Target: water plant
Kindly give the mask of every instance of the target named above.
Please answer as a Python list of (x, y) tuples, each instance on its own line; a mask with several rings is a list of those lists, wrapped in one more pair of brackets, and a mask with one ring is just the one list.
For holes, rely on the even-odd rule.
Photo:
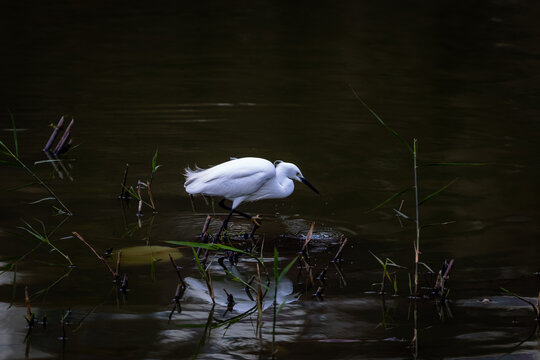
[[(73, 215), (70, 210), (47, 184), (31, 169), (21, 160), (19, 152), (19, 143), (17, 133), (17, 129), (13, 115), (10, 110), (9, 113), (12, 125), (13, 139), (13, 151), (4, 141), (0, 140), (0, 147), (4, 150), (0, 151), (11, 160), (0, 160), (0, 165), (22, 168), (44, 189), (49, 193), (50, 197), (44, 198), (33, 203), (35, 203), (51, 199), (55, 199), (61, 207), (63, 209), (55, 208), (58, 212), (68, 215)], [(53, 159), (54, 160), (47, 160), (41, 161), (39, 163), (57, 161)]]
[[(385, 294), (385, 283), (387, 278), (393, 286), (394, 294), (397, 294), (397, 277), (395, 272), (389, 272), (389, 267), (393, 267), (397, 268), (406, 269), (406, 267), (401, 266), (397, 264), (389, 258), (387, 258), (383, 261), (373, 253), (374, 252), (369, 251), (372, 256), (378, 261), (381, 266), (383, 271), (382, 274), (382, 279), (380, 285), (380, 294), (383, 295)], [(393, 279), (392, 277), (393, 274)]]

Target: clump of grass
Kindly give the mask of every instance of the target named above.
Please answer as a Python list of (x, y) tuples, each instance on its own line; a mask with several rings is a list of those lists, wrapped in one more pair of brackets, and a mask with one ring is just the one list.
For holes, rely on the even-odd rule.
[[(144, 181), (138, 180), (135, 189), (133, 186), (127, 187), (126, 183), (129, 166), (127, 163), (125, 170), (123, 179), (123, 183), (121, 185), (121, 193), (118, 197), (122, 199), (127, 199), (131, 196), (139, 201), (137, 216), (142, 216), (142, 206), (143, 204), (151, 208), (154, 213), (158, 212), (157, 211), (152, 194), (151, 186), (152, 182), (157, 171), (162, 165), (157, 164), (158, 154), (158, 150), (156, 149), (151, 162), (151, 173), (148, 180)], [(141, 193), (141, 189), (146, 189), (148, 196), (148, 202), (143, 199)]]
[[(414, 275), (413, 279), (414, 289), (414, 298), (418, 297), (419, 273), (419, 264), (429, 268), (425, 263), (420, 262), (420, 240), (421, 234), (420, 215), (419, 206), (438, 195), (452, 185), (455, 181), (455, 179), (420, 200), (419, 195), (419, 181), (418, 170), (420, 165), (418, 163), (418, 140), (413, 137), (412, 146), (396, 131), (389, 126), (378, 114), (363, 101), (352, 86), (350, 87), (354, 95), (361, 103), (376, 119), (385, 129), (398, 139), (408, 152), (412, 159), (413, 171), (413, 185), (407, 187), (392, 195), (379, 204), (367, 211), (369, 212), (378, 209), (392, 200), (404, 194), (414, 188), (414, 205), (415, 217), (413, 218), (404, 214), (401, 210), (394, 209), (399, 218), (413, 221), (415, 224), (415, 238), (413, 242), (414, 258)], [(430, 163), (425, 166), (467, 166), (486, 165), (483, 163), (470, 163), (448, 162), (442, 162), (440, 163)]]
[(12, 124), (13, 138), (13, 150), (0, 139), (0, 148), (4, 150), (1, 152), (11, 160), (0, 160), (0, 165), (22, 168), (44, 189), (50, 194), (50, 198), (41, 199), (36, 202), (44, 201), (52, 198), (56, 200), (62, 209), (56, 209), (61, 213), (68, 215), (72, 215), (72, 213), (69, 209), (49, 186), (33, 171), (21, 160), (19, 153), (19, 144), (17, 135), (17, 131), (13, 114), (9, 112)]
[(43, 233), (41, 233), (27, 222), (23, 221), (26, 225), (18, 228), (25, 231), (37, 239), (41, 242), (51, 247), (52, 251), (59, 253), (63, 257), (68, 261), (70, 266), (74, 266), (69, 256), (64, 253), (55, 246), (50, 240), (43, 222), (38, 220), (41, 224)]
[(380, 294), (383, 295), (385, 294), (385, 286), (386, 278), (393, 286), (394, 294), (397, 294), (398, 289), (397, 288), (397, 277), (395, 272), (389, 272), (389, 267), (393, 267), (397, 268), (406, 269), (406, 268), (397, 264), (389, 258), (387, 258), (383, 261), (373, 253), (374, 252), (369, 251), (372, 256), (378, 261), (381, 266), (383, 271), (382, 274), (382, 279), (380, 285)]

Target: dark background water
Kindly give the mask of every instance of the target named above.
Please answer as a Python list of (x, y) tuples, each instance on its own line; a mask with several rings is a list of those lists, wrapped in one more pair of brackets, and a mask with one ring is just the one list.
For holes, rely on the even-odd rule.
[[(422, 230), (422, 260), (437, 269), (445, 258), (457, 259), (451, 282), (452, 316), (442, 321), (431, 299), (418, 303), (420, 358), (489, 358), (511, 352), (530, 358), (540, 357), (530, 308), (501, 294), (501, 285), (534, 300), (539, 290), (538, 204), (540, 85), (540, 4), (525, 1), (421, 2), (208, 2), (150, 4), (62, 2), (5, 4), (0, 41), (3, 50), (0, 93), (3, 107), (14, 112), (22, 160), (29, 164), (46, 158), (41, 151), (54, 123), (64, 114), (75, 117), (74, 140), (77, 147), (68, 152), (71, 178), (59, 179), (50, 164), (36, 165), (36, 173), (45, 178), (74, 213), (51, 238), (78, 266), (33, 304), (37, 315), (47, 314), (52, 323), (46, 331), (34, 331), (29, 348), (29, 358), (191, 358), (195, 352), (203, 330), (178, 328), (179, 323), (205, 322), (210, 306), (185, 298), (184, 312), (167, 322), (177, 277), (165, 260), (156, 265), (156, 279), (152, 280), (149, 263), (128, 268), (131, 290), (127, 301), (117, 300), (105, 269), (85, 246), (74, 238), (59, 240), (76, 230), (99, 250), (196, 239), (207, 213), (213, 211), (199, 198), (194, 201), (199, 212), (194, 214), (183, 188), (183, 168), (197, 164), (203, 167), (236, 157), (255, 156), (294, 162), (321, 192), (320, 198), (301, 184), (290, 198), (242, 205), (244, 210), (265, 216), (260, 235), (277, 244), (284, 259), (291, 259), (299, 248), (298, 241), (281, 235), (304, 236), (313, 220), (318, 241), (314, 250), (319, 272), (337, 250), (337, 238), (343, 233), (349, 240), (343, 265), (348, 286), (342, 287), (331, 265), (323, 303), (310, 296), (316, 289), (306, 290), (300, 300), (285, 306), (278, 322), (279, 358), (339, 358), (408, 357), (413, 330), (406, 271), (398, 273), (399, 295), (383, 302), (393, 318), (391, 327), (379, 326), (384, 312), (380, 295), (367, 293), (380, 278), (380, 269), (368, 250), (412, 268), (414, 229), (410, 222), (403, 229), (394, 214), (401, 197), (370, 213), (365, 211), (412, 183), (412, 159), (403, 146), (383, 128), (352, 94), (351, 87), (409, 142), (418, 138), (419, 162), (483, 162), (485, 166), (419, 167), (420, 198), (457, 179), (447, 190), (420, 207), (421, 224), (456, 222)], [(3, 358), (25, 358), (24, 285), (34, 294), (66, 274), (61, 258), (42, 247), (18, 265), (16, 288), (10, 271), (0, 277), (3, 324), (0, 336)], [(35, 245), (17, 227), (41, 219), (50, 230), (64, 218), (52, 214), (50, 204), (27, 205), (46, 195), (37, 187), (9, 190), (33, 181), (23, 171), (1, 167), (0, 250), (3, 259), (24, 254)], [(201, 350), (202, 358), (259, 358), (259, 344), (249, 321), (215, 333)], [(160, 165), (152, 187), (159, 212), (153, 217), (146, 211), (139, 229), (134, 201), (124, 212), (117, 198), (126, 161), (130, 164), (128, 185), (149, 177), (151, 158), (158, 148)], [(62, 348), (57, 321), (68, 306), (74, 311), (74, 323), (84, 320)], [(199, 279), (188, 248), (180, 261), (186, 274)], [(13, 144), (7, 109), (2, 117), (1, 141)], [(414, 215), (412, 193), (403, 196), (405, 213)], [(272, 312), (267, 309), (265, 338), (268, 342)], [(234, 229), (249, 229), (247, 222), (235, 219)], [(7, 309), (14, 293), (16, 306)]]

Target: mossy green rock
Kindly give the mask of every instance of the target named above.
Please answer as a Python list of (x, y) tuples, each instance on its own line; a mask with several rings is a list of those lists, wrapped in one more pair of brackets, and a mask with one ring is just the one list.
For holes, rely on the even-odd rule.
[(131, 266), (150, 265), (153, 258), (156, 261), (169, 261), (169, 253), (175, 260), (183, 257), (178, 248), (174, 248), (165, 246), (135, 246), (122, 249), (120, 249), (121, 253), (121, 266)]

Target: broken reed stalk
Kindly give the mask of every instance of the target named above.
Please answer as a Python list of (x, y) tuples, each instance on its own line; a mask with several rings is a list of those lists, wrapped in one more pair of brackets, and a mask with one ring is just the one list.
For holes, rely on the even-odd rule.
[[(201, 237), (201, 242), (204, 243), (208, 243), (209, 239), (209, 235), (207, 231), (209, 227), (212, 217), (209, 215), (207, 215), (200, 237)], [(202, 250), (202, 248), (198, 248), (196, 252), (197, 256), (200, 256), (200, 254)], [(206, 255), (207, 253), (209, 251), (206, 251)]]
[(416, 216), (415, 220), (416, 228), (416, 239), (414, 245), (415, 260), (414, 293), (414, 297), (417, 298), (418, 292), (418, 269), (420, 249), (420, 234), (419, 211), (418, 189), (417, 164), (417, 140), (415, 137), (413, 140), (413, 158), (414, 178), (415, 200), (415, 204)]
[(386, 272), (387, 271), (383, 270), (381, 284), (380, 291), (380, 295), (384, 296), (383, 297), (384, 299), (385, 292), (385, 288)]
[(207, 283), (208, 291), (209, 289), (209, 294), (211, 297), (213, 304), (215, 304), (215, 298), (214, 293), (212, 280), (210, 270), (209, 272), (206, 268), (205, 270), (206, 275), (205, 279)]
[(121, 286), (119, 290), (124, 293), (127, 292), (128, 288), (128, 278), (127, 274), (124, 274), (124, 275)]
[(25, 286), (25, 303), (27, 312), (27, 316), (25, 316), (25, 318), (27, 322), (29, 328), (32, 328), (34, 324), (35, 320), (35, 315), (32, 313), (30, 303), (30, 299), (28, 290), (28, 286)]
[(53, 152), (56, 155), (61, 152), (64, 147), (69, 139), (71, 134), (71, 129), (74, 123), (73, 117), (71, 121), (65, 130), (63, 135), (59, 141)]
[(141, 182), (142, 181), (138, 180), (137, 188), (137, 192), (139, 199), (138, 209), (137, 214), (138, 217), (142, 216), (142, 206), (143, 204), (141, 194)]
[(307, 234), (306, 237), (304, 244), (302, 247), (301, 252), (302, 254), (307, 253), (307, 249), (308, 245), (312, 238), (315, 222), (312, 222), (310, 229)]
[(148, 194), (152, 209), (155, 213), (156, 209), (153, 199), (151, 189), (150, 181), (146, 181), (147, 189)]
[(209, 227), (210, 223), (212, 219), (213, 218), (209, 215), (207, 215), (205, 222), (203, 226), (202, 233), (200, 234), (202, 234), (206, 233)]
[(451, 271), (454, 264), (454, 258), (449, 261), (445, 259), (445, 260), (440, 271), (439, 271), (434, 289), (434, 294), (436, 295), (440, 295), (443, 300), (445, 296), (445, 286), (446, 282), (449, 278), (450, 272)]
[(75, 236), (91, 249), (92, 251), (99, 260), (103, 262), (112, 275), (114, 280), (116, 278), (116, 274), (115, 273), (107, 262), (102, 256), (98, 254), (94, 248), (87, 242), (85, 240), (81, 235), (76, 232), (72, 232), (73, 235)]
[(185, 290), (186, 286), (186, 285), (180, 271), (180, 266), (178, 266), (171, 255), (169, 253), (169, 256), (171, 263), (177, 274), (179, 278), (181, 285)]
[(262, 345), (262, 328), (263, 324), (262, 315), (263, 307), (262, 300), (263, 298), (261, 282), (261, 277), (259, 263), (256, 264), (257, 274), (257, 295), (256, 299), (257, 309), (257, 317), (256, 336), (258, 332), (260, 339)]
[(177, 286), (173, 300), (176, 303), (178, 303), (183, 293), (183, 289), (184, 289), (183, 285), (180, 282)]
[(537, 311), (537, 320), (539, 320), (540, 322), (540, 290), (538, 295), (536, 307)]
[(342, 252), (344, 248), (345, 245), (347, 244), (348, 240), (347, 238), (343, 238), (343, 236), (342, 234), (340, 241), (340, 246), (335, 256), (331, 262), (335, 262), (334, 263), (342, 260)]
[(120, 199), (127, 199), (129, 198), (129, 194), (130, 193), (126, 192), (126, 185), (129, 167), (129, 165), (127, 162), (126, 164), (123, 179), (122, 183), (121, 192), (119, 196)]
[(321, 283), (325, 283), (324, 282), (326, 278), (326, 274), (328, 269), (328, 266), (326, 266), (319, 274), (316, 279), (320, 281)]
[(116, 282), (119, 278), (119, 275), (121, 259), (121, 250), (119, 250), (117, 254), (117, 260), (115, 273), (114, 278)]
[(47, 152), (51, 147), (59, 132), (60, 131), (62, 130), (64, 121), (64, 116), (62, 116), (54, 129), (44, 148), (43, 147), (43, 151)]

